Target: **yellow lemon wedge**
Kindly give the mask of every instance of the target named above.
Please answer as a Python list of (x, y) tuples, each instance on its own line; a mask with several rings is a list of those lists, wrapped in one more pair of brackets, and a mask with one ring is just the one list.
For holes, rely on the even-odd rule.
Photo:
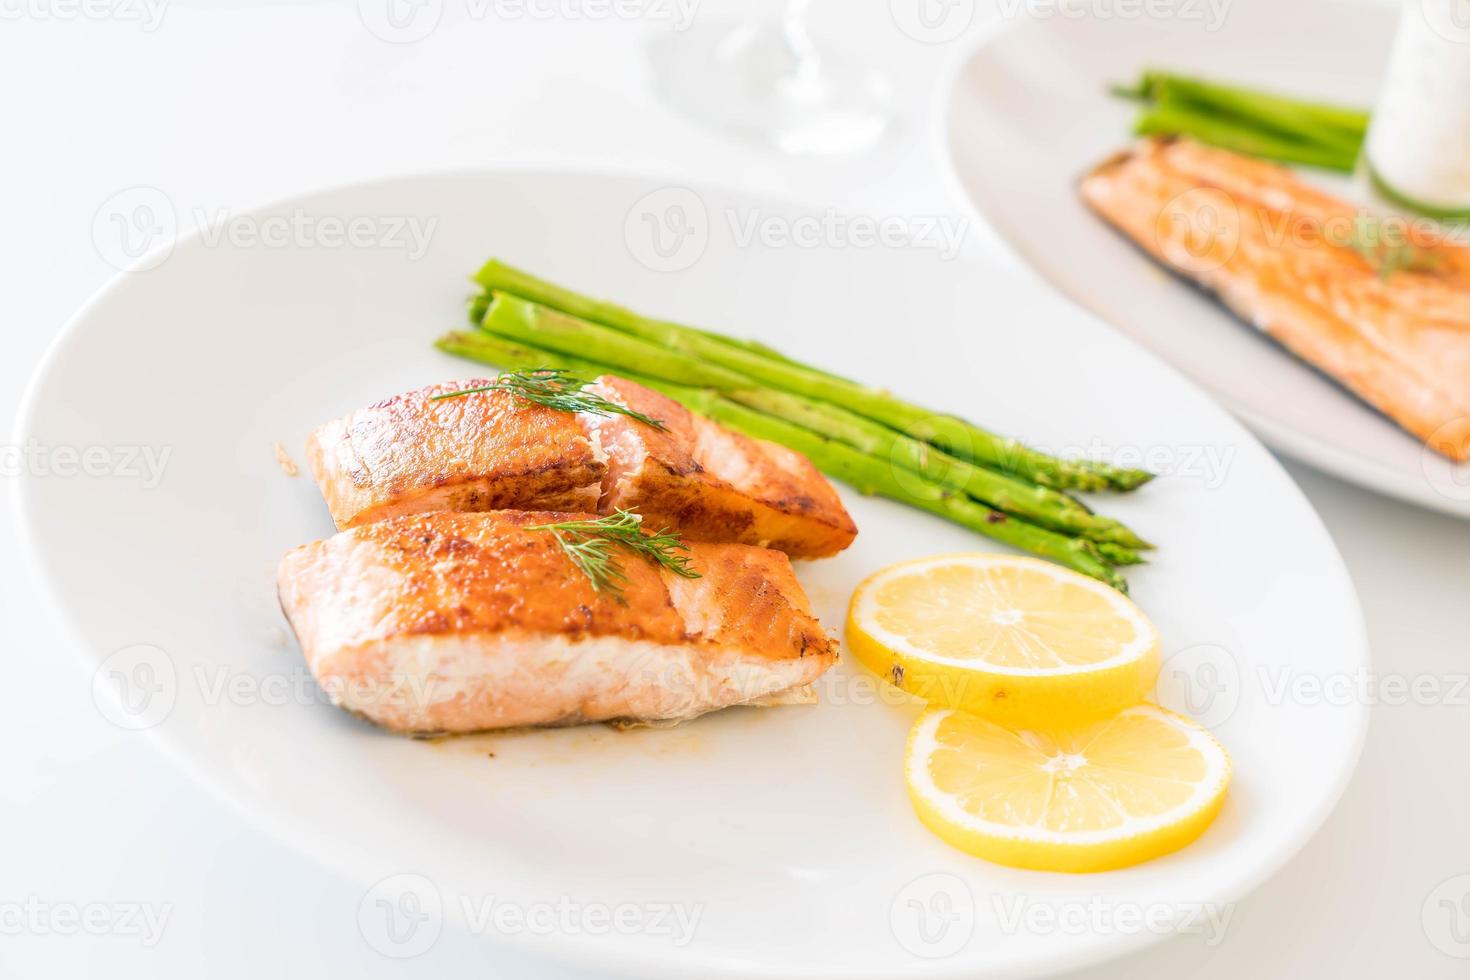
[(910, 732), (906, 756), (906, 782), (920, 820), (947, 843), (976, 856), (1012, 867), (1067, 872), (1091, 872), (1122, 868), (1171, 852), (1195, 840), (1209, 825), (1221, 807), (1231, 774), (1229, 755), (1211, 734), (1192, 721), (1145, 702), (1100, 722), (1042, 731), (1011, 730), (970, 714), (945, 708), (929, 708)]
[(1044, 727), (1106, 717), (1142, 700), (1152, 687), (1159, 671), (1159, 633), (1131, 600), (1105, 584), (1040, 559), (977, 553), (936, 556), (893, 565), (867, 578), (853, 593), (845, 635), (850, 651), (869, 668), (897, 686), (935, 704), (959, 708), (1012, 727)]

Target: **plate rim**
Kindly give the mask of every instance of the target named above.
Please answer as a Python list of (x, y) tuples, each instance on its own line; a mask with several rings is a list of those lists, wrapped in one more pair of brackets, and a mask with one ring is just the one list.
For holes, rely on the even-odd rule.
[[(215, 799), (269, 836), (274, 842), (348, 882), (367, 887), (373, 879), (356, 849), (219, 773), (159, 726), (143, 730), (150, 744)], [(553, 178), (580, 180), (620, 180), (694, 188), (711, 194), (800, 208), (816, 202), (760, 193), (717, 182), (620, 170), (565, 166), (491, 166), (421, 170), (311, 187), (236, 211), (236, 216), (257, 215), (324, 195), (444, 179)], [(603, 974), (684, 980), (691, 965), (684, 950), (583, 941), (577, 936), (480, 935), (468, 930), (475, 940)], [(1142, 952), (1179, 933), (1142, 931), (1130, 934), (1092, 935), (1091, 942), (1024, 963), (1001, 963), (989, 968), (954, 958), (914, 961), (910, 974), (940, 980), (971, 980), (976, 977), (1018, 980), (1099, 965)], [(1201, 900), (1239, 902), (1281, 871), (1319, 832), (1337, 807), (1360, 765), (1372, 712), (1370, 704), (1354, 705), (1352, 741), (1332, 782), (1297, 833), (1247, 873), (1236, 876), (1224, 892)], [(78, 656), (79, 666), (93, 674), (106, 655), (93, 649), (70, 614), (42, 556), (43, 547), (33, 527), (37, 477), (25, 473), (16, 483), (11, 510), (21, 555), (40, 598)], [(11, 431), (18, 445), (29, 437), (45, 385), (84, 321), (154, 254), (151, 249), (125, 270), (118, 271), (84, 301), (54, 335), (30, 375)], [(1345, 601), (1344, 618), (1352, 635), (1352, 664), (1371, 670), (1372, 654), (1358, 593), (1336, 543), (1310, 500), (1276, 458), (1262, 447), (1265, 464), (1281, 477), (1286, 491), (1295, 495), (1333, 560), (1327, 572)], [(1207, 388), (1043, 279), (1027, 287), (1076, 318), (1094, 321), (1159, 368), (1181, 380), (1204, 401), (1220, 409), (1219, 400)], [(697, 964), (703, 976), (734, 979), (758, 976), (888, 980), (888, 971), (835, 973), (822, 967), (783, 967), (775, 971), (743, 961), (706, 959)], [(166, 245), (176, 250), (203, 236), (204, 228), (192, 228)], [(457, 903), (446, 902), (443, 919), (460, 927), (467, 925)], [(1233, 415), (1221, 411), (1249, 442), (1259, 442)], [(974, 251), (985, 261), (1005, 261), (982, 245)]]
[[(941, 179), (947, 196), (986, 227), (1009, 256), (1049, 289), (1157, 358), (1164, 359), (1110, 317), (1072, 294), (1035, 256), (1035, 251), (1010, 233), (971, 197), (961, 176), (950, 120), (954, 117), (959, 86), (964, 73), (985, 48), (1022, 29), (1043, 26), (1025, 17), (1009, 21), (999, 19), (989, 24), (948, 58), (939, 75), (940, 94), (929, 114), (931, 150), (940, 162)], [(1262, 443), (1326, 475), (1403, 503), (1470, 521), (1470, 495), (1461, 500), (1435, 492), (1433, 487), (1381, 462), (1320, 441), (1224, 393), (1206, 381), (1186, 374), (1186, 379), (1243, 423)], [(1338, 0), (1344, 5), (1390, 10), (1392, 5), (1369, 0)], [(1348, 391), (1339, 393), (1366, 411), (1373, 411)], [(1183, 371), (1165, 360), (1169, 367), (1184, 375)]]

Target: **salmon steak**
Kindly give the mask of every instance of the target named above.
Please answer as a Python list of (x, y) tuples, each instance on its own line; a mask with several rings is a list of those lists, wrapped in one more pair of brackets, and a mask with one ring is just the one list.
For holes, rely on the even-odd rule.
[(520, 400), (503, 390), (436, 400), (432, 396), (489, 384), (480, 380), (435, 385), (389, 398), (318, 427), (307, 440), (307, 461), (339, 531), (392, 517), (423, 512), (521, 509), (584, 511), (596, 508), (606, 467), (604, 456), (574, 415)]
[(278, 576), (279, 598), (313, 676), (335, 704), (397, 733), (431, 734), (618, 720), (676, 722), (731, 705), (765, 703), (798, 693), (836, 662), (838, 648), (816, 619), (784, 553), (738, 544), (690, 543), (687, 554), (698, 578), (687, 578), (633, 553), (619, 554), (624, 574), (621, 597), (597, 591), (551, 533), (534, 526), (595, 517), (589, 514), (497, 511), (409, 515), (364, 525), (291, 551), (281, 560)]
[(736, 433), (662, 395), (626, 379), (602, 375), (590, 389), (617, 404), (663, 422), (663, 431), (624, 415), (583, 415), (583, 423), (607, 456), (608, 469), (603, 481), (598, 512), (609, 513), (618, 508), (640, 512), (648, 527), (674, 527), (689, 540), (748, 543), (802, 557), (826, 557), (847, 548), (858, 532), (833, 487), (805, 456), (783, 446)]
[(1435, 451), (1459, 462), (1470, 458), (1470, 248), (1450, 240), (1429, 221), (1395, 222), (1366, 215), (1358, 206), (1309, 187), (1287, 169), (1179, 138), (1151, 137), (1093, 169), (1079, 184), (1082, 201), (1158, 262), (1215, 295), (1232, 313), (1337, 381)]
[(488, 386), (488, 379), (469, 379), (402, 394), (322, 425), (308, 439), (307, 460), (339, 531), (401, 515), (441, 511), (527, 510), (612, 512), (620, 508), (640, 512), (650, 528), (670, 527), (693, 541), (738, 543), (773, 548), (802, 559), (831, 556), (851, 544), (857, 529), (834, 488), (807, 458), (784, 447), (735, 433), (646, 388), (620, 378), (605, 375), (589, 387), (606, 398), (660, 422), (662, 430), (627, 415), (561, 411), (525, 400), (508, 390), (481, 391), (437, 400), (432, 396)]

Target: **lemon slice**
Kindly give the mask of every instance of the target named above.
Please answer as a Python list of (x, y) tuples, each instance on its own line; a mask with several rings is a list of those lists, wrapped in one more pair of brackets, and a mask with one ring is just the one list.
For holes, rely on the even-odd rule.
[(892, 565), (860, 583), (851, 600), (846, 633), (848, 647), (861, 662), (892, 683), (932, 703), (960, 708), (1013, 727), (1043, 727), (1107, 717), (1142, 700), (1155, 683), (1159, 667), (1158, 632), (1133, 602), (1105, 584), (1044, 561), (1020, 557), (979, 553), (938, 556)]
[(953, 709), (931, 708), (922, 715), (910, 733), (906, 757), (906, 781), (919, 819), (946, 842), (971, 854), (1013, 867), (1070, 872), (1089, 872), (1122, 868), (1171, 852), (1193, 841), (1207, 828), (1220, 809), (1230, 777), (1230, 761), (1223, 747), (1198, 724), (1151, 704), (1139, 704), (1101, 722), (1044, 731), (1013, 730)]

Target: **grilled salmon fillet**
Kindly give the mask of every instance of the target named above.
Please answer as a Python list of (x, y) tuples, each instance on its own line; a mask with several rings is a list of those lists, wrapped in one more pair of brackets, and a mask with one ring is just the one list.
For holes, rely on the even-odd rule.
[(1102, 164), (1080, 182), (1084, 202), (1160, 263), (1214, 293), (1234, 314), (1337, 380), (1436, 451), (1461, 462), (1470, 456), (1470, 249), (1446, 240), (1423, 222), (1393, 226), (1409, 261), (1390, 268), (1364, 254), (1365, 214), (1356, 206), (1304, 185), (1290, 170), (1183, 139), (1149, 138)]
[(308, 439), (306, 458), (339, 531), (399, 515), (445, 510), (470, 511), (510, 508), (583, 511), (595, 509), (606, 467), (603, 457), (575, 416), (521, 400), (502, 390), (434, 401), (431, 396), (488, 385), (484, 378), (436, 385), (390, 398), (320, 426)]
[(810, 683), (835, 662), (838, 648), (814, 617), (784, 553), (736, 544), (690, 544), (690, 560), (701, 577), (689, 580), (632, 554), (621, 554), (625, 603), (594, 589), (549, 533), (527, 527), (594, 515), (502, 511), (411, 515), (359, 527), (288, 552), (278, 570), (279, 597), (312, 673), (336, 704), (395, 732), (448, 733), (623, 719), (650, 721), (682, 720), (729, 705), (749, 703)]
[(604, 514), (621, 507), (639, 512), (650, 527), (674, 526), (689, 540), (738, 542), (772, 548), (800, 557), (826, 557), (847, 548), (858, 532), (833, 487), (805, 456), (777, 444), (735, 433), (658, 393), (628, 380), (604, 375), (590, 387), (609, 400), (664, 423), (663, 432), (624, 415), (584, 416), (584, 421), (609, 459), (598, 510)]
[(619, 507), (640, 512), (651, 527), (672, 527), (691, 540), (753, 544), (805, 558), (829, 556), (850, 545), (857, 531), (833, 487), (804, 456), (775, 444), (734, 433), (631, 381), (604, 375), (592, 387), (602, 395), (666, 424), (665, 432), (627, 416), (561, 412), (522, 400), (506, 391), (481, 392), (435, 401), (432, 395), (486, 386), (489, 380), (473, 379), (443, 384), (400, 395), (321, 426), (308, 440), (308, 461), (339, 530), (410, 513), (507, 509), (611, 512)]

